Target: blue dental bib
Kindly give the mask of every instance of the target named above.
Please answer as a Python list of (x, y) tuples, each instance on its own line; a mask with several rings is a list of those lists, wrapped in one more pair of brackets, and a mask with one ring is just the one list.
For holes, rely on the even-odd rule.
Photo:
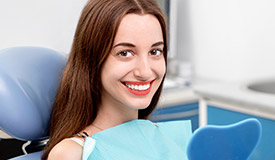
[(97, 133), (90, 137), (87, 137), (84, 144), (83, 155), (82, 159), (85, 160), (180, 160), (187, 160), (186, 151), (187, 146), (188, 142), (192, 135), (191, 126), (190, 121), (179, 121), (163, 122), (155, 124), (148, 120), (133, 120), (108, 129), (107, 129)]

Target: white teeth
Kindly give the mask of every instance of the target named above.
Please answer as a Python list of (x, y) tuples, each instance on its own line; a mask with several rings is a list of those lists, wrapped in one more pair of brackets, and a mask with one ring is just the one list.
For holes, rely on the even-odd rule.
[(128, 84), (124, 84), (129, 88), (134, 90), (138, 90), (141, 91), (149, 89), (150, 85), (151, 84), (142, 85), (138, 85)]

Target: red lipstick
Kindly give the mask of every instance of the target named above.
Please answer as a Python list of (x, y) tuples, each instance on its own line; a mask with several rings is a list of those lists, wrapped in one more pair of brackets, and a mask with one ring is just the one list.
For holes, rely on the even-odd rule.
[[(152, 85), (154, 81), (153, 79), (152, 81), (144, 82), (138, 82), (134, 81), (136, 82), (131, 81), (127, 81), (123, 82), (123, 83), (129, 92), (135, 95), (140, 96), (144, 96), (150, 93)], [(149, 88), (145, 90), (138, 90), (132, 89), (126, 86), (126, 84), (129, 85), (145, 85), (150, 84)]]

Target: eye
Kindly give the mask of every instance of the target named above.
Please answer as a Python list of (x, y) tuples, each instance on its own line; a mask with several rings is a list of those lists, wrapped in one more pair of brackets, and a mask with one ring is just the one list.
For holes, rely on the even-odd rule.
[(159, 49), (154, 49), (150, 51), (150, 54), (156, 56), (158, 56), (162, 54), (163, 52), (163, 50)]
[(129, 51), (122, 51), (117, 54), (122, 57), (127, 57), (125, 58), (130, 57), (132, 56), (132, 53)]

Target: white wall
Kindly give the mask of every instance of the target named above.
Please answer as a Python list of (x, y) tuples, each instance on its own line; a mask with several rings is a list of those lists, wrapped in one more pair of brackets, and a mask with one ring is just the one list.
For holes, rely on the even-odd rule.
[[(195, 74), (197, 77), (201, 77), (209, 79), (216, 79), (226, 81), (244, 81), (252, 79), (258, 79), (275, 76), (275, 0), (181, 0), (183, 1), (180, 7), (179, 14), (188, 14), (188, 18), (185, 16), (179, 16), (182, 22), (182, 26), (187, 25), (180, 28), (188, 28), (189, 34), (182, 32), (178, 37), (184, 37), (188, 36), (190, 48), (188, 54), (191, 55), (194, 66)], [(177, 51), (182, 54), (181, 51), (185, 49), (177, 49)], [(182, 46), (180, 43), (178, 46)]]
[[(194, 74), (199, 77), (229, 81), (236, 81), (275, 76), (275, 0), (177, 0), (177, 10), (179, 14), (177, 17), (177, 35), (176, 39), (177, 43), (176, 52), (182, 55), (177, 58), (183, 61), (193, 61)], [(87, 0), (0, 0), (0, 49), (15, 46), (41, 46), (51, 48), (61, 52), (68, 53), (70, 49), (76, 25), (81, 11)]]
[(68, 53), (70, 49), (78, 19), (80, 15), (82, 9), (87, 0), (4, 0), (0, 0), (0, 49), (15, 46), (38, 46), (51, 48), (61, 52)]

